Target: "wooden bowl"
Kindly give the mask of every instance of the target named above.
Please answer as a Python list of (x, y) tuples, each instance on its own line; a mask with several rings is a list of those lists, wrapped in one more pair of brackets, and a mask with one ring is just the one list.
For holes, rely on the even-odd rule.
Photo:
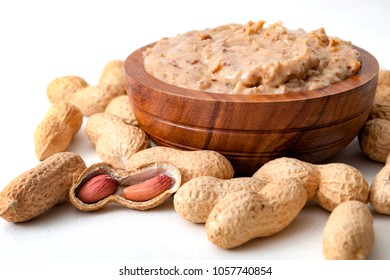
[(139, 49), (128, 56), (125, 63), (128, 96), (139, 125), (158, 145), (187, 150), (214, 150), (226, 156), (231, 162), (237, 174), (249, 175), (256, 171), (265, 163), (273, 159), (284, 156), (297, 158), (309, 162), (318, 163), (335, 155), (353, 140), (366, 121), (374, 98), (377, 82), (379, 67), (377, 60), (368, 52), (356, 46), (362, 57), (362, 67), (358, 74), (324, 89), (297, 93), (262, 95), (246, 95), (210, 93), (186, 89), (165, 83), (149, 75), (144, 68), (142, 52), (151, 45)]

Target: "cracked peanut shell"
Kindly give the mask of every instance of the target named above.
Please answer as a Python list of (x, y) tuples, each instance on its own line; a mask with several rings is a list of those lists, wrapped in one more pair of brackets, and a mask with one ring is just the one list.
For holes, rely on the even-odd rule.
[(230, 162), (221, 154), (217, 152), (209, 150), (189, 151), (182, 151), (177, 149), (166, 147), (153, 147), (138, 152), (131, 156), (125, 165), (125, 169), (128, 170), (140, 165), (157, 161), (163, 161), (171, 163), (178, 167), (182, 175), (182, 182), (183, 184), (193, 178), (200, 176), (211, 176), (223, 179), (231, 179), (235, 173)]

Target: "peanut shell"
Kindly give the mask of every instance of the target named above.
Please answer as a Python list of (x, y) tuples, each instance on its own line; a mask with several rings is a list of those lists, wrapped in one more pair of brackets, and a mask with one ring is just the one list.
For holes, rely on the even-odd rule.
[(390, 121), (390, 101), (388, 102), (384, 101), (382, 102), (374, 102), (374, 103), (371, 109), (369, 119), (384, 119)]
[(367, 258), (374, 244), (374, 235), (373, 218), (369, 210), (365, 204), (359, 201), (347, 201), (337, 206), (330, 215), (324, 229), (323, 236), (323, 253), (326, 259), (337, 260), (362, 260)]
[(113, 60), (109, 62), (108, 62), (104, 67), (101, 75), (99, 79), (99, 85), (109, 85), (113, 87), (115, 92), (117, 93), (114, 94), (118, 96), (121, 95), (126, 95), (126, 83), (125, 76), (124, 61), (122, 60)]
[(122, 126), (125, 124), (124, 121), (117, 116), (111, 114), (105, 113), (98, 113), (89, 117), (86, 123), (85, 128), (85, 132), (87, 136), (91, 143), (95, 146), (99, 138), (106, 132), (113, 127)]
[(149, 139), (145, 133), (140, 129), (136, 127), (130, 126), (125, 126), (124, 128), (111, 130), (111, 133), (106, 133), (101, 136), (97, 142), (96, 147), (96, 152), (100, 159), (113, 165), (114, 167), (122, 169), (126, 169), (127, 162), (129, 161), (132, 155), (138, 152), (150, 147)]
[(316, 166), (312, 164), (296, 159), (292, 158), (282, 157), (270, 161), (264, 164), (259, 170), (254, 173), (252, 177), (257, 178), (264, 180), (269, 183), (274, 181), (290, 179), (295, 179), (299, 181), (306, 190), (308, 194), (308, 200), (314, 199), (316, 195), (319, 184), (320, 178), (320, 174)]
[[(118, 117), (107, 113), (101, 113), (92, 116), (88, 119), (85, 130), (89, 139), (90, 139), (92, 143), (96, 145), (96, 152), (101, 160), (110, 164), (117, 168), (125, 169), (132, 155), (140, 151), (150, 147), (150, 142), (148, 136), (144, 131), (137, 127), (126, 124), (125, 122)], [(157, 162), (160, 159), (156, 159)]]
[(130, 105), (129, 99), (127, 95), (122, 95), (113, 99), (108, 105), (105, 110), (105, 113), (107, 113), (115, 115), (122, 119), (125, 123), (130, 125), (137, 126), (138, 126), (138, 123), (135, 117), (132, 109)]
[(374, 119), (367, 121), (365, 125), (360, 132), (358, 136), (359, 143), (361, 150), (365, 156), (375, 161), (385, 163), (387, 157), (390, 152), (390, 121), (385, 119)]
[(72, 187), (73, 179), (78, 177), (86, 168), (85, 163), (79, 155), (68, 152), (54, 154), (43, 161), (35, 167), (21, 174), (11, 181), (0, 193), (0, 216), (10, 222), (23, 222), (34, 218), (40, 215), (59, 203), (65, 202), (68, 198), (69, 189)]
[(382, 69), (379, 71), (378, 80), (378, 85), (383, 86), (381, 85), (390, 86), (390, 71), (388, 70)]
[(83, 116), (77, 107), (68, 103), (56, 103), (49, 109), (45, 117), (37, 127), (34, 134), (35, 151), (39, 160), (43, 160), (52, 155), (58, 152), (62, 152), (66, 150), (72, 141), (74, 135), (78, 132), (81, 127), (83, 119)]
[(81, 111), (84, 115), (89, 116), (98, 113), (102, 113), (110, 102), (116, 97), (122, 94), (122, 92), (118, 92), (114, 85), (106, 85), (100, 84), (97, 85), (85, 87), (77, 91), (69, 102), (77, 106)]
[[(101, 209), (111, 202), (131, 209), (142, 210), (146, 210), (157, 207), (167, 200), (171, 195), (175, 193), (181, 184), (181, 175), (179, 170), (172, 164), (164, 162), (156, 162), (139, 166), (136, 168), (127, 171), (119, 170), (107, 163), (101, 162), (90, 166), (80, 175), (75, 183), (71, 188), (69, 192), (70, 201), (77, 209), (84, 211), (96, 211)], [(133, 201), (123, 197), (123, 188), (133, 185), (141, 183), (159, 174), (164, 174), (172, 177), (171, 187), (167, 190), (152, 199), (145, 201)], [(102, 174), (106, 174), (119, 182), (119, 185), (115, 193), (95, 203), (85, 203), (78, 198), (78, 191), (83, 185), (83, 184), (96, 176)]]
[(390, 215), (390, 153), (387, 158), (386, 164), (378, 173), (374, 178), (370, 188), (369, 197), (369, 201), (372, 207), (376, 212), (387, 215)]
[(378, 84), (375, 95), (374, 100), (375, 103), (389, 103), (390, 101), (390, 85), (386, 84)]
[(163, 161), (171, 163), (178, 167), (182, 175), (182, 182), (183, 184), (193, 178), (200, 176), (211, 176), (223, 179), (229, 179), (233, 177), (234, 171), (230, 162), (221, 154), (217, 152), (209, 150), (189, 151), (183, 151), (172, 148), (164, 147), (152, 147), (138, 152), (131, 156), (129, 160), (126, 162), (125, 169), (130, 170), (139, 165), (149, 163), (156, 161)]
[(181, 186), (174, 196), (174, 206), (177, 213), (183, 218), (194, 223), (205, 223), (214, 206), (230, 192), (241, 190), (249, 190), (255, 192), (259, 192), (267, 183), (263, 180), (249, 177), (235, 178), (226, 180), (208, 176), (199, 176), (190, 180)]
[(367, 181), (365, 179), (362, 173), (355, 168), (346, 164), (338, 163), (330, 163), (332, 164), (321, 165), (317, 165), (320, 172), (321, 178), (318, 190), (315, 199), (321, 207), (331, 212), (335, 207), (345, 201), (352, 200), (357, 200), (367, 204), (369, 190)]
[(222, 248), (229, 249), (239, 246), (255, 238), (271, 236), (279, 232), (288, 226), (295, 218), (304, 206), (307, 199), (307, 192), (301, 185), (294, 180), (284, 180), (267, 184), (259, 193), (241, 190), (229, 193), (215, 205), (206, 222), (206, 232), (209, 240), (216, 245)]
[(71, 75), (67, 76), (57, 77), (48, 84), (46, 93), (48, 98), (51, 103), (66, 102), (71, 102), (76, 92), (81, 89), (89, 86), (89, 84), (82, 78), (78, 76), (72, 76)]

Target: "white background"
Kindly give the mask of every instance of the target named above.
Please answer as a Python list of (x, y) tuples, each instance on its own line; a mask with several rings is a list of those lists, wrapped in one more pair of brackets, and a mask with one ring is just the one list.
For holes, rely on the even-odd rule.
[[(83, 77), (91, 84), (96, 84), (103, 67), (109, 60), (124, 59), (133, 51), (164, 36), (172, 36), (193, 29), (202, 29), (228, 23), (245, 23), (250, 20), (266, 20), (269, 24), (281, 20), (285, 26), (293, 29), (302, 27), (308, 31), (323, 27), (329, 35), (348, 40), (372, 53), (383, 68), (390, 69), (390, 6), (389, 1), (234, 1), (121, 1), (117, 0), (101, 1), (28, 1), (0, 1), (0, 94), (1, 98), (0, 121), (1, 134), (0, 141), (1, 168), (0, 190), (15, 177), (38, 164), (34, 149), (33, 134), (37, 125), (43, 118), (50, 105), (46, 96), (46, 86), (53, 78), (65, 75), (78, 75)], [(234, 250), (224, 250), (215, 246), (207, 240), (204, 226), (190, 223), (180, 218), (174, 211), (172, 199), (157, 208), (146, 212), (141, 212), (111, 205), (97, 212), (83, 213), (67, 203), (55, 207), (43, 215), (29, 222), (15, 224), (0, 220), (0, 260), (58, 260), (229, 260), (322, 260), (322, 231), (329, 213), (314, 204), (307, 205), (292, 224), (286, 229), (273, 237), (256, 239)], [(369, 183), (382, 165), (365, 158), (361, 153), (356, 140), (343, 151), (328, 162), (343, 162), (353, 165), (363, 173)], [(390, 259), (390, 217), (374, 213), (376, 241), (369, 259)], [(99, 161), (82, 128), (68, 150), (81, 154), (88, 166)]]

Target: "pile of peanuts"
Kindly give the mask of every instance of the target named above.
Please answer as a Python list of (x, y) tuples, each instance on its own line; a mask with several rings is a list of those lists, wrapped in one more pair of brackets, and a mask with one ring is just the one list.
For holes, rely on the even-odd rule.
[[(386, 163), (382, 170), (377, 174), (370, 187), (361, 172), (353, 167), (342, 163), (321, 164), (317, 165), (286, 157), (275, 159), (265, 164), (251, 177), (234, 178), (234, 171), (230, 162), (221, 154), (211, 150), (185, 151), (164, 147), (152, 147), (148, 135), (138, 126), (127, 97), (123, 61), (115, 60), (106, 64), (97, 85), (90, 86), (83, 78), (76, 76), (64, 76), (55, 79), (48, 84), (47, 97), (52, 104), (43, 120), (36, 128), (34, 138), (36, 156), (41, 162), (35, 167), (19, 175), (3, 188), (0, 194), (0, 216), (10, 222), (24, 222), (39, 216), (57, 204), (69, 200), (73, 206), (83, 211), (96, 211), (111, 203), (138, 210), (145, 210), (157, 207), (173, 195), (173, 207), (180, 217), (194, 223), (204, 223), (208, 239), (217, 246), (226, 249), (237, 247), (255, 238), (274, 235), (290, 225), (310, 199), (331, 213), (323, 230), (323, 253), (326, 259), (366, 259), (374, 244), (373, 217), (367, 203), (377, 212), (390, 216), (390, 141), (388, 137), (390, 130), (390, 72), (381, 70), (377, 94), (370, 118), (359, 136), (359, 142), (363, 153), (371, 159)], [(79, 129), (86, 120), (84, 131), (101, 161), (87, 167), (80, 155), (66, 151)]]

